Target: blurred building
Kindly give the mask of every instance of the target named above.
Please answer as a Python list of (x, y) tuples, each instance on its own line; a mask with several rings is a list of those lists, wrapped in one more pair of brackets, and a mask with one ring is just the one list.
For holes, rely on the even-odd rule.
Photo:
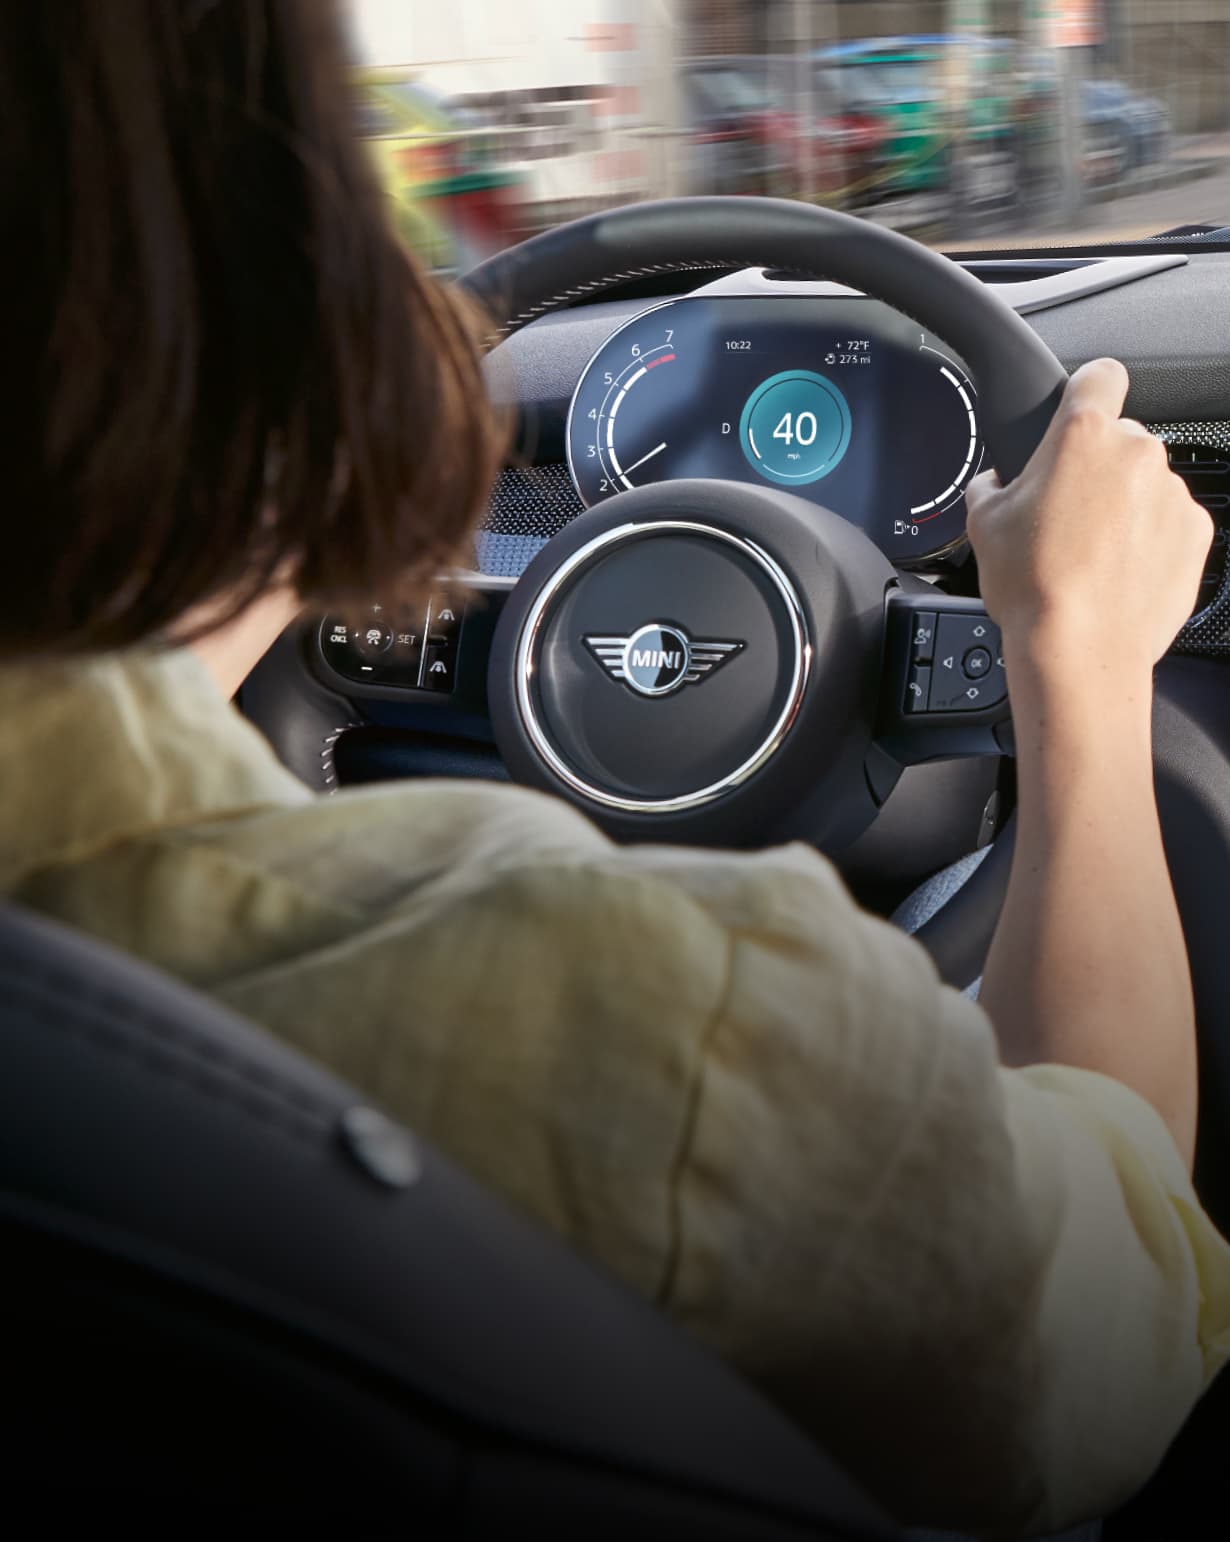
[(804, 36), (826, 42), (852, 36), (882, 36), (940, 31), (944, 25), (946, 0), (756, 0), (682, 0), (681, 7), (690, 49), (700, 54), (744, 54), (774, 50), (784, 38)]
[(1124, 77), (1129, 83), (1162, 99), (1170, 110), (1175, 131), (1181, 135), (1230, 129), (1230, 5), (1209, 0), (1108, 0), (1108, 40), (1103, 51), (1110, 71)]

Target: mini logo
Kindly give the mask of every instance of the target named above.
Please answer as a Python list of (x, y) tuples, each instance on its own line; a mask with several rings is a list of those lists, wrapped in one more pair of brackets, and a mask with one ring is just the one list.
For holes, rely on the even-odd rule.
[(643, 626), (631, 635), (587, 635), (581, 640), (610, 676), (628, 686), (638, 694), (651, 697), (667, 695), (684, 685), (701, 681), (745, 647), (744, 642), (692, 639), (679, 627), (655, 622)]

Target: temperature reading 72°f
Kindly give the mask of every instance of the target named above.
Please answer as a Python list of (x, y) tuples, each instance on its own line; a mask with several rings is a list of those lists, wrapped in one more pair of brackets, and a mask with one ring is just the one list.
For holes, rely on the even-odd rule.
[(836, 361), (840, 366), (848, 366), (869, 365), (871, 361), (871, 343), (869, 339), (845, 340), (844, 349), (838, 344), (839, 351)]

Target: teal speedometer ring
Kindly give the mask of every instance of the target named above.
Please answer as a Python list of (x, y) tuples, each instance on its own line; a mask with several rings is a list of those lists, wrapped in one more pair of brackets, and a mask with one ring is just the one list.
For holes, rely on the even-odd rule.
[(800, 486), (820, 480), (837, 468), (849, 447), (852, 426), (850, 410), (843, 392), (830, 380), (810, 371), (792, 370), (776, 374), (761, 383), (745, 402), (740, 419), (740, 442), (747, 461), (760, 476), (781, 486)]

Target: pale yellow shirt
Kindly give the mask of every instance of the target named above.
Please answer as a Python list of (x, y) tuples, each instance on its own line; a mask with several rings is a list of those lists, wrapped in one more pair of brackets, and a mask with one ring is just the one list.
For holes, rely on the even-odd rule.
[(1201, 1211), (1170, 1135), (1150, 1106), (1113, 1080), (1057, 1066), (1005, 1072), (985, 1013), (941, 984), (921, 947), (853, 906), (831, 865), (803, 845), (744, 855), (612, 844), (566, 805), (523, 790), (479, 783), (407, 782), (314, 798), (221, 696), (196, 658), (181, 652), (0, 674), (0, 891), (154, 961), (337, 1070), (503, 1195), (594, 1256), (766, 1389), (901, 1517), (971, 1529), (1050, 1529), (1111, 1508), (1147, 1476), (1230, 1347), (1230, 1252)]

